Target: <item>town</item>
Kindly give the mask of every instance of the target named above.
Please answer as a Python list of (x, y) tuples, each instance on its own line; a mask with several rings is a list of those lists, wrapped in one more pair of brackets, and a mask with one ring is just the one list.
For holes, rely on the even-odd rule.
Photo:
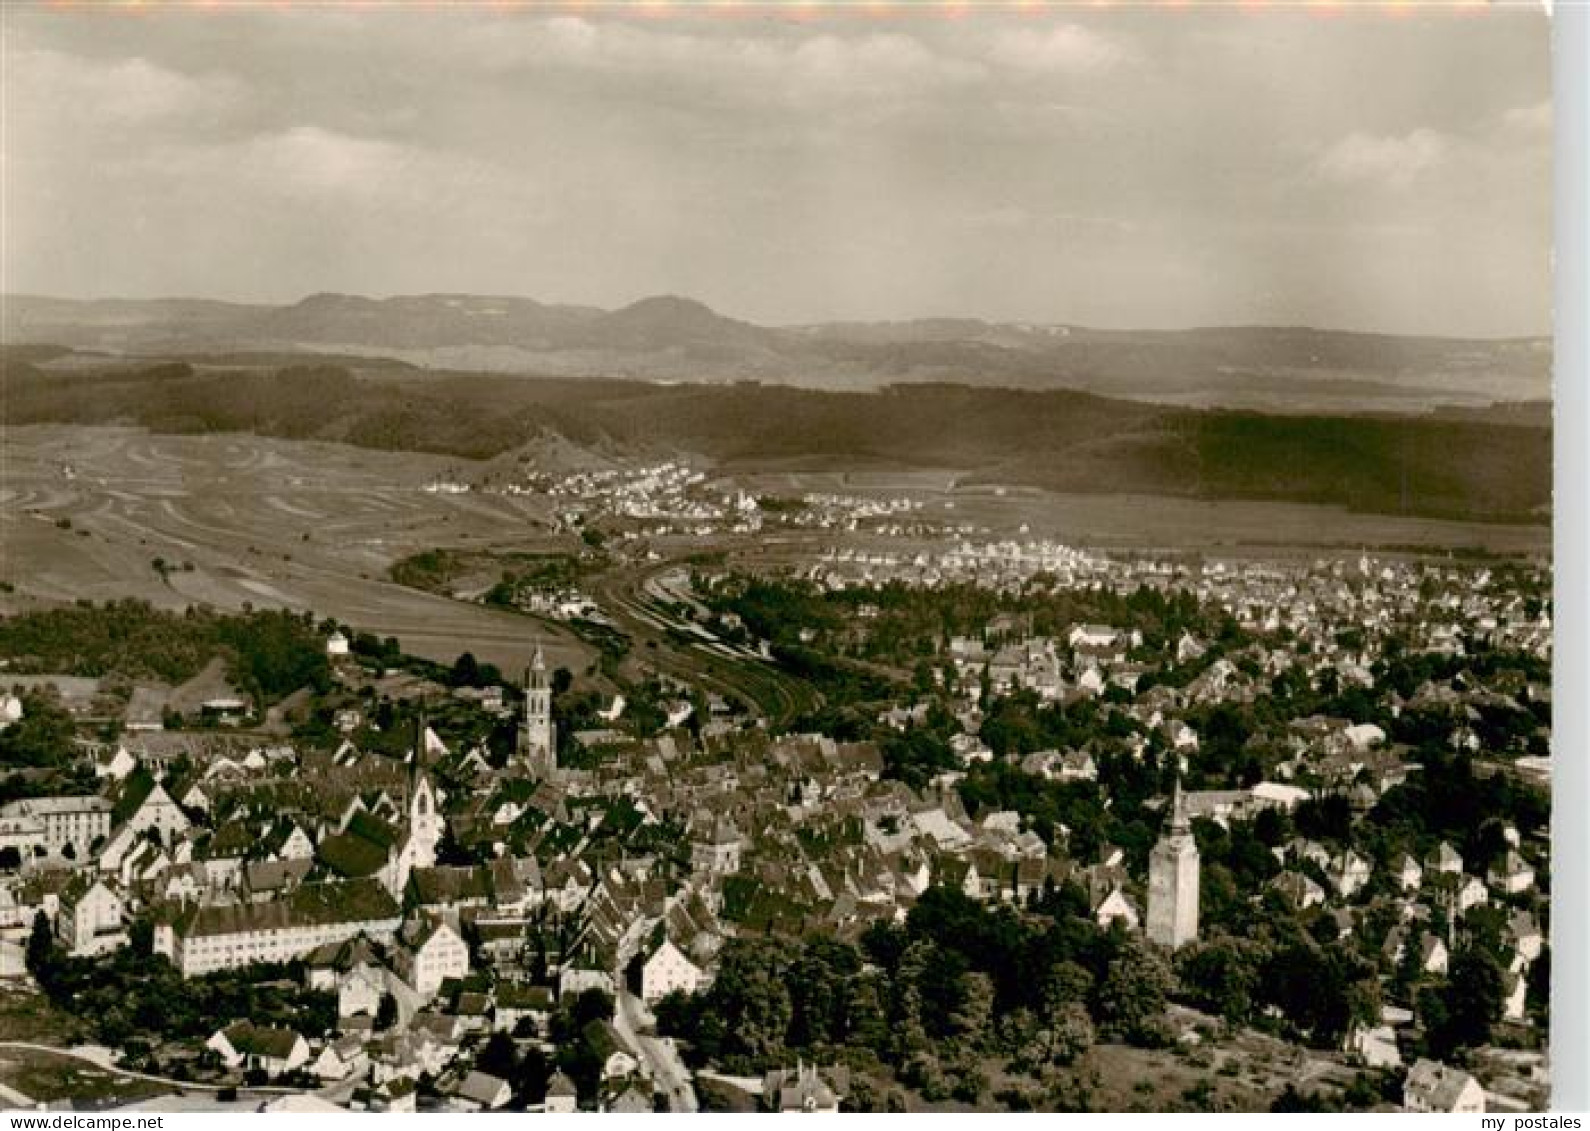
[[(133, 602), (26, 613), (1, 623), (0, 959), (7, 1033), (28, 1027), (117, 1085), (99, 1106), (248, 1103), (255, 1109), (618, 1111), (1039, 1109), (1528, 1111), (1544, 1102), (1549, 979), (1550, 573), (1538, 562), (1390, 554), (1302, 561), (1181, 558), (947, 534), (932, 549), (884, 553), (831, 544), (795, 567), (654, 563), (647, 616), (665, 618), (679, 666), (639, 648), (599, 670), (550, 669), (527, 616), (523, 671), (505, 673), (463, 654), (449, 669), (350, 626), (290, 613), (170, 615)], [(707, 648), (716, 662), (800, 680), (808, 696), (783, 716), (688, 675)], [(209, 695), (152, 706), (139, 680), (164, 665), (174, 679), (204, 670)], [(625, 616), (582, 592), (582, 617)]]

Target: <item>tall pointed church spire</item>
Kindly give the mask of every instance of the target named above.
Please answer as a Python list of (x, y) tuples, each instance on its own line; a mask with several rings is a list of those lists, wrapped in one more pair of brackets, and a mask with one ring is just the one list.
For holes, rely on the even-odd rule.
[(519, 752), (535, 775), (544, 779), (556, 773), (556, 736), (552, 721), (552, 699), (542, 644), (537, 640), (525, 681), (525, 707), (520, 726), (518, 746)]

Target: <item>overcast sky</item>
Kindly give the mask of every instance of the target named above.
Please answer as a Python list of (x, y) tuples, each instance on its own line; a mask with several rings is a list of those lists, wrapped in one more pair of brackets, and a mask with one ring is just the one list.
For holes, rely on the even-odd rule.
[(135, 13), (10, 4), (3, 9), (3, 290), (69, 296), (197, 296), (285, 302), (319, 290), (384, 295), (461, 290), (614, 307), (657, 292), (691, 295), (728, 314), (764, 323), (950, 315), (1133, 327), (1266, 323), (1481, 336), (1547, 333), (1550, 327), (1550, 49), (1546, 19), (1524, 8), (1416, 12), (1046, 8), (925, 15), (890, 9), (702, 12), (681, 5), (617, 15), (573, 0), (558, 9), (143, 8)]

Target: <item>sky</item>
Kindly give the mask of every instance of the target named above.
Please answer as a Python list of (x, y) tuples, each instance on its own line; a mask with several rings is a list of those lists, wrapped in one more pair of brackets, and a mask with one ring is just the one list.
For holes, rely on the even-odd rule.
[(654, 294), (690, 295), (726, 314), (766, 324), (948, 316), (1116, 327), (1270, 324), (1480, 337), (1551, 332), (1551, 74), (1549, 24), (1537, 7), (1178, 6), (1174, 7), (791, 5), (653, 3), (626, 11), (587, 2), (476, 5), (48, 4), (21, 2), (0, 7), (0, 291), (73, 297), (190, 296), (283, 303), (326, 290), (372, 295), (465, 292), (614, 307)]

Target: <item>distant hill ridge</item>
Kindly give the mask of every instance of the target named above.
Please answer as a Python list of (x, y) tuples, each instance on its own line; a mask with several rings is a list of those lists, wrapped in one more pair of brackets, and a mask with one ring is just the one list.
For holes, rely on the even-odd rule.
[(283, 306), (190, 299), (72, 300), (13, 294), (0, 301), (0, 337), (6, 344), (47, 344), (136, 355), (290, 352), (352, 356), (385, 356), (426, 368), (713, 383), (749, 380), (827, 389), (875, 389), (891, 384), (923, 382), (1034, 389), (1073, 388), (1106, 395), (1196, 406), (1222, 406), (1274, 411), (1413, 411), (1548, 399), (1552, 354), (1548, 339), (1478, 340), (1400, 336), (1295, 327), (1216, 327), (1182, 330), (1101, 330), (1063, 324), (995, 323), (961, 317), (769, 327), (730, 318), (687, 296), (653, 296), (613, 311), (506, 296), (431, 294), (377, 298), (323, 292)]

